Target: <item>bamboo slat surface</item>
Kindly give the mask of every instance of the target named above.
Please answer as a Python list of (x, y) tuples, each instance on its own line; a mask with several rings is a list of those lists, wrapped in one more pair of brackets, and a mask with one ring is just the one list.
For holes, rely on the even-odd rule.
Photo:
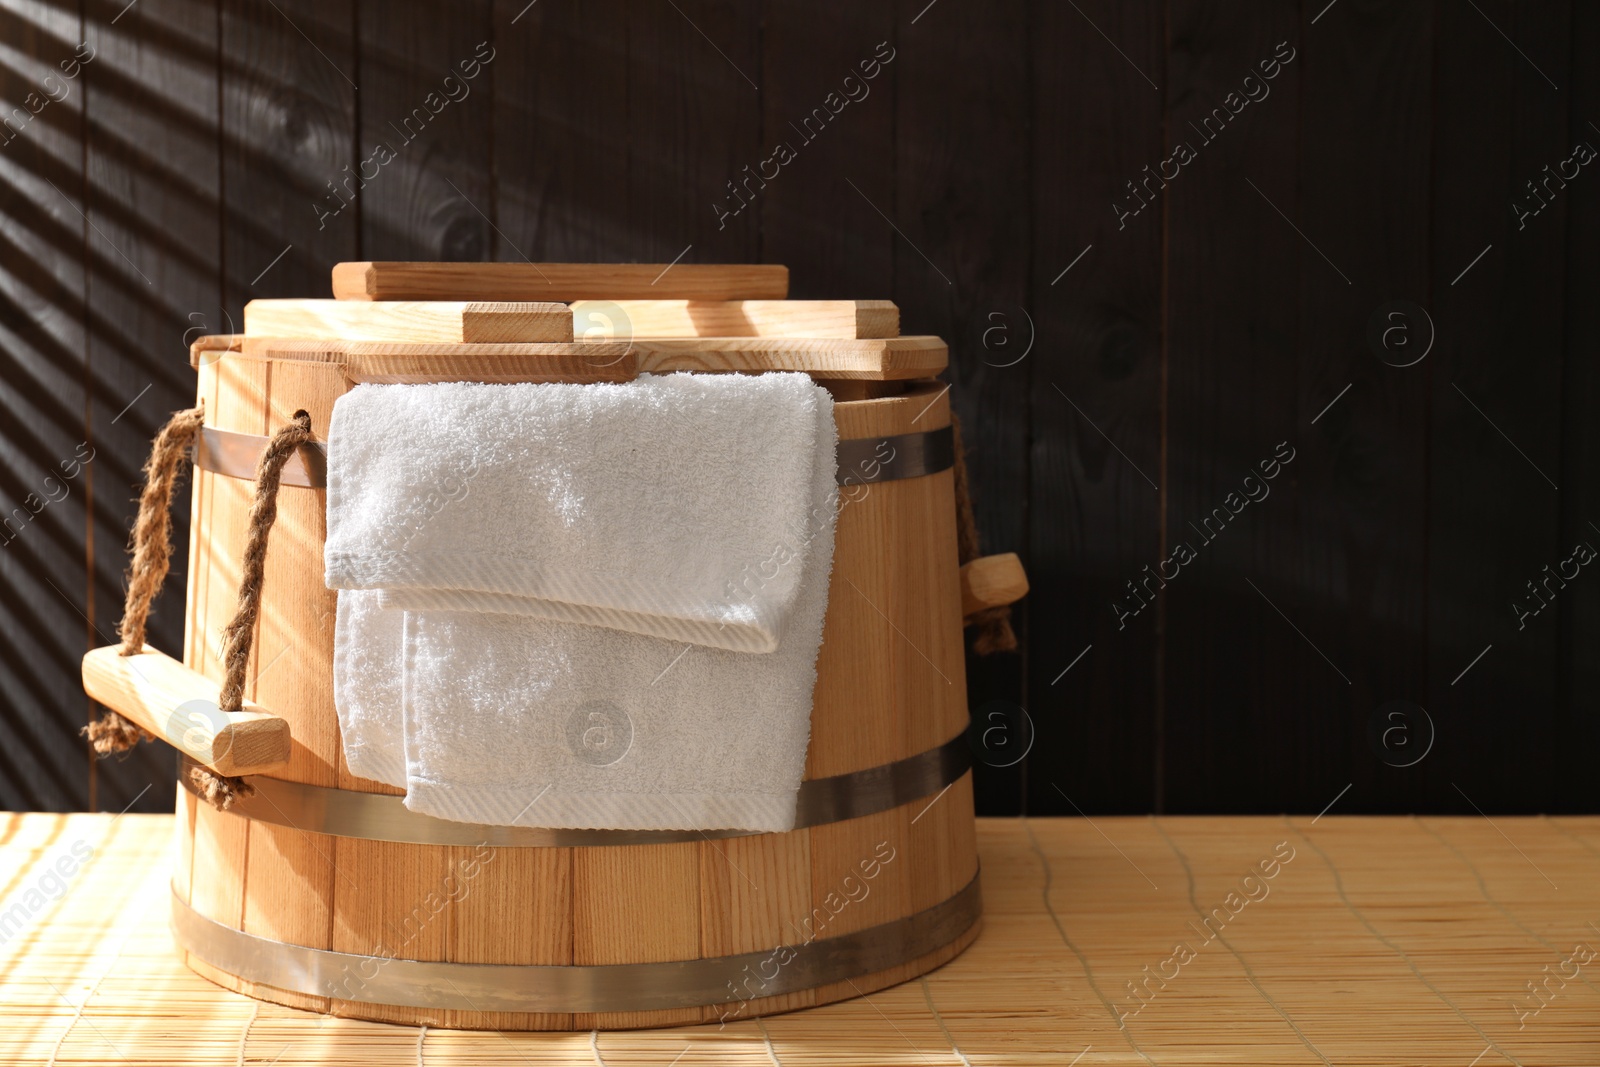
[(166, 928), (172, 819), (161, 815), (0, 815), (0, 1064), (610, 1064), (847, 1065), (1154, 1064), (1595, 1065), (1600, 1060), (1600, 818), (1127, 818), (1084, 820), (979, 820), (986, 926), (975, 945), (939, 972), (863, 999), (731, 1025), (597, 1034), (421, 1030), (303, 1013), (224, 992), (178, 964)]

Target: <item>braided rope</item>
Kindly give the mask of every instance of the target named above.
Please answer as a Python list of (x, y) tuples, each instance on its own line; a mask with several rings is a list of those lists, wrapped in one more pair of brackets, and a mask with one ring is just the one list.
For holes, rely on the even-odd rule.
[[(151, 605), (167, 576), (172, 550), (170, 535), (170, 506), (172, 494), (182, 474), (182, 462), (193, 445), (203, 424), (204, 410), (203, 405), (175, 412), (157, 434), (143, 469), (146, 480), (130, 539), (130, 562), (126, 577), (127, 589), (123, 615), (118, 627), (121, 656), (132, 656), (143, 650)], [(82, 730), (97, 757), (130, 750), (141, 741), (153, 739), (152, 734), (110, 709)]]
[[(203, 423), (203, 406), (175, 413), (158, 434), (144, 468), (146, 482), (131, 539), (127, 597), (119, 631), (121, 656), (131, 656), (143, 651), (151, 604), (163, 585), (171, 563), (170, 514), (172, 492), (181, 474), (181, 462), (197, 439)], [(258, 464), (236, 611), (224, 632), (224, 678), (219, 697), (219, 708), (227, 713), (240, 710), (259, 609), (268, 539), (277, 514), (276, 500), (284, 465), (297, 449), (311, 439), (310, 416), (302, 410), (272, 437)], [(109, 708), (102, 717), (83, 729), (98, 756), (125, 751), (153, 735)], [(199, 794), (222, 811), (255, 790), (244, 778), (221, 775), (196, 763), (188, 772)]]

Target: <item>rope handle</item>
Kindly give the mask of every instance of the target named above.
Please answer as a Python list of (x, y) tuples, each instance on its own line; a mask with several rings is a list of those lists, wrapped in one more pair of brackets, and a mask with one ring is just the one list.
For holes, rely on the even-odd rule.
[[(158, 433), (143, 468), (145, 483), (130, 540), (130, 562), (126, 577), (127, 590), (122, 618), (118, 625), (121, 656), (136, 655), (144, 646), (150, 607), (167, 576), (172, 549), (170, 505), (173, 491), (181, 475), (181, 461), (196, 441), (204, 418), (204, 404), (174, 413)], [(152, 734), (118, 713), (107, 708), (100, 718), (88, 724), (83, 731), (97, 757), (128, 751), (140, 742), (155, 739)]]
[[(120, 656), (131, 656), (143, 651), (151, 604), (163, 586), (171, 565), (171, 497), (182, 472), (181, 461), (191, 453), (204, 422), (204, 404), (174, 413), (156, 436), (144, 468), (145, 484), (130, 540), (130, 560), (123, 617), (118, 627)], [(259, 608), (268, 540), (277, 512), (277, 497), (284, 465), (300, 446), (312, 439), (310, 416), (302, 409), (272, 436), (258, 463), (236, 612), (224, 631), (224, 678), (217, 703), (223, 712), (239, 712)], [(125, 751), (154, 736), (114, 710), (110, 709), (83, 729), (97, 757)], [(199, 793), (219, 808), (226, 809), (235, 799), (253, 794), (254, 788), (242, 778), (219, 775), (196, 763), (188, 772)]]
[(150, 608), (168, 574), (172, 549), (170, 533), (172, 496), (182, 472), (181, 462), (195, 444), (204, 421), (204, 403), (193, 408), (175, 412), (158, 433), (144, 467), (145, 483), (130, 540), (130, 562), (126, 577), (127, 587), (123, 616), (118, 626), (122, 656), (139, 654), (144, 645)]
[(289, 422), (272, 436), (258, 463), (254, 497), (251, 508), (236, 613), (224, 630), (225, 648), (224, 653), (225, 675), (219, 701), (222, 712), (236, 712), (241, 708), (247, 667), (260, 606), (261, 590), (269, 534), (277, 516), (277, 499), (283, 467), (301, 446), (312, 439), (311, 419), (307, 412), (298, 409)]

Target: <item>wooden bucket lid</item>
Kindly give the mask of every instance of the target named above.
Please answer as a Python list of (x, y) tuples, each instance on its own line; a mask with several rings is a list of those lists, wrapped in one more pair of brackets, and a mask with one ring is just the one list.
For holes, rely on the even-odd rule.
[(195, 368), (228, 353), (251, 359), (337, 364), (348, 382), (424, 382), (462, 380), (494, 382), (578, 382), (627, 381), (642, 373), (791, 371), (807, 373), (824, 382), (900, 382), (936, 376), (948, 365), (948, 348), (938, 337), (900, 337), (898, 308), (884, 300), (787, 301), (788, 271), (777, 265), (663, 264), (403, 263), (341, 263), (333, 269), (334, 300), (254, 300), (246, 306), (244, 334), (203, 337), (190, 348)]

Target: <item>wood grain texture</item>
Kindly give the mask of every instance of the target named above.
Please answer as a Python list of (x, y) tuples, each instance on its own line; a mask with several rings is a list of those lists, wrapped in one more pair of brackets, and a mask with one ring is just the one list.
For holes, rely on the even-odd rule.
[[(945, 337), (951, 346), (951, 400), (960, 419), (974, 507), (984, 551), (1029, 553), (1031, 393), (1048, 385), (1035, 379), (1035, 363), (1043, 354), (1034, 318), (1054, 301), (1034, 302), (1029, 273), (1046, 269), (1032, 233), (1038, 212), (1058, 210), (1067, 192), (1044, 182), (1029, 190), (1036, 148), (1020, 128), (995, 116), (1033, 115), (1035, 96), (1056, 90), (1054, 65), (1079, 63), (1078, 52), (1094, 46), (1073, 32), (1055, 42), (1053, 57), (1027, 56), (1037, 6), (1022, 0), (992, 0), (989, 4), (934, 7), (908, 2), (896, 5), (892, 97), (866, 101), (864, 107), (893, 106), (893, 206), (879, 202), (906, 233), (896, 237), (892, 296), (901, 304), (906, 330)], [(1026, 644), (1031, 606), (1024, 602), (1011, 615), (1023, 652), (967, 656), (967, 673), (974, 708), (999, 700), (1016, 708), (1044, 698), (1042, 690), (1028, 690)], [(996, 767), (980, 758), (973, 775), (980, 806), (988, 810), (1023, 810), (1025, 765)], [(1048, 436), (1060, 422), (1043, 422), (1041, 436)]]
[[(1600, 134), (1587, 126), (1567, 88), (1577, 73), (1567, 49), (1575, 5), (1562, 1), (1531, 8), (1485, 3), (1482, 12), (1442, 9), (1437, 13), (1435, 85), (1453, 106), (1434, 115), (1430, 305), (1437, 341), (1430, 356), (1427, 537), (1427, 700), (1421, 700), (1440, 731), (1440, 760), (1411, 768), (1418, 781), (1395, 801), (1440, 810), (1439, 798), (1466, 795), (1483, 810), (1532, 813), (1550, 810), (1573, 793), (1561, 755), (1585, 738), (1587, 728), (1560, 711), (1559, 645), (1563, 614), (1586, 609), (1584, 553), (1600, 551), (1599, 515), (1563, 502), (1562, 488), (1586, 494), (1581, 464), (1569, 476), (1563, 456), (1563, 419), (1551, 402), (1575, 387), (1561, 358), (1568, 300), (1590, 303), (1581, 280), (1569, 285), (1567, 255), (1583, 226), (1568, 214), (1587, 192), (1558, 171), (1580, 142), (1600, 150)], [(1538, 65), (1515, 53), (1484, 55), (1488, 16)], [(1473, 738), (1471, 748), (1445, 745), (1445, 729)], [(1527, 778), (1511, 785), (1493, 769), (1513, 765)], [(1502, 162), (1495, 169), (1468, 166), (1486, 153)], [(1451, 684), (1490, 643), (1494, 645), (1458, 684)], [(1490, 244), (1492, 248), (1453, 286), (1461, 271)]]
[(975, 558), (960, 568), (962, 612), (967, 615), (989, 608), (1014, 604), (1028, 592), (1028, 581), (1018, 556), (1013, 552)]
[[(222, 630), (236, 610), (240, 570), (238, 554), (246, 538), (252, 483), (197, 470), (192, 473), (191, 548), (184, 663), (219, 687), (222, 679)], [(191, 867), (190, 903), (203, 914), (236, 929), (244, 929), (253, 824), (202, 802), (194, 805), (193, 842), (187, 850), (179, 848), (180, 859), (187, 853)], [(208, 423), (243, 432), (267, 433), (267, 365), (225, 358), (203, 366), (198, 374), (197, 399), (205, 408)], [(199, 973), (231, 990), (242, 991), (247, 984), (196, 959), (189, 963)], [(254, 702), (259, 652), (246, 673), (244, 698)]]
[[(763, 951), (779, 945), (793, 945), (805, 940), (803, 924), (812, 910), (810, 836), (804, 833), (756, 835), (699, 844), (700, 956), (713, 957)], [(740, 1000), (706, 1007), (701, 1014), (705, 1021), (733, 1021), (764, 1012), (808, 1007), (816, 1002), (814, 990), (805, 990), (773, 997), (760, 997), (761, 975), (729, 975)]]
[(788, 268), (774, 265), (706, 264), (460, 263), (428, 262), (344, 262), (334, 267), (333, 295), (340, 300), (430, 301), (434, 300), (543, 301), (569, 302), (587, 299), (690, 299), (697, 300), (784, 299), (788, 286)]
[[(195, 381), (175, 356), (194, 331), (229, 329), (222, 303), (220, 177), (218, 167), (217, 19), (214, 3), (195, 0), (143, 1), (124, 15), (120, 3), (86, 4), (83, 39), (95, 56), (80, 73), (85, 117), (85, 212), (94, 229), (87, 265), (89, 390), (88, 436), (97, 456), (86, 475), (93, 482), (93, 616), (97, 628), (112, 635), (122, 609), (128, 542), (150, 442), (170, 412), (191, 405)], [(99, 761), (93, 767), (94, 806), (119, 811), (139, 797), (132, 811), (166, 811), (173, 805), (171, 755), (159, 746), (144, 746), (119, 759)], [(183, 588), (187, 558), (188, 493), (174, 495), (174, 550), (168, 582), (153, 607), (148, 634), (151, 645), (176, 655), (182, 648)]]
[(526, 4), (526, 0), (494, 0), (493, 40), (509, 59), (494, 70), (492, 143), (495, 149), (495, 171), (490, 180), (492, 201), (483, 208), (495, 218), (491, 259), (504, 261), (625, 262), (643, 258), (639, 237), (625, 211), (628, 200), (628, 83), (633, 72), (628, 55), (629, 34), (623, 30), (637, 14), (637, 7), (622, 0), (598, 0), (583, 4)]
[(357, 256), (359, 225), (355, 203), (361, 181), (353, 149), (356, 112), (355, 0), (220, 0), (221, 94), (221, 178), (226, 193), (223, 210), (225, 303), (234, 323), (242, 322), (243, 303), (254, 297), (321, 295), (330, 264)]
[[(589, 965), (696, 958), (700, 950), (700, 846), (694, 843), (573, 849), (572, 908), (573, 963)], [(574, 1029), (623, 1028), (701, 1021), (702, 1008), (686, 1008), (655, 1012), (576, 1013), (571, 1017)]]
[[(7, 222), (0, 239), (0, 444), (0, 620), (6, 639), (0, 647), (0, 807), (68, 809), (88, 806), (91, 775), (88, 748), (77, 735), (94, 711), (71, 678), (73, 663), (92, 645), (107, 643), (93, 629), (110, 632), (109, 621), (90, 623), (94, 608), (88, 581), (90, 495), (92, 490), (78, 446), (87, 439), (85, 382), (86, 264), (89, 256), (116, 255), (105, 246), (92, 247), (82, 214), (83, 94), (79, 85), (62, 81), (58, 62), (72, 62), (82, 31), (76, 8), (7, 9), (0, 13), (0, 37), (33, 62), (10, 61), (0, 67), (0, 93), (7, 102), (0, 131), (0, 193), (5, 197)], [(46, 102), (38, 80), (53, 72), (56, 101)]]
[[(273, 611), (263, 611), (252, 655), (257, 698), (269, 707), (274, 700), (291, 723), (296, 742), (293, 762), (284, 777), (320, 785), (334, 785), (340, 745), (336, 723), (331, 675), (326, 668), (332, 662), (336, 596), (323, 579), (322, 548), (326, 538), (326, 490), (287, 485), (278, 489), (276, 521), (270, 535), (263, 576), (263, 590), (272, 589)], [(335, 402), (349, 387), (335, 365), (286, 361), (267, 364), (267, 393), (262, 418), (270, 435), (289, 423), (300, 410), (310, 415), (313, 436), (326, 441)], [(248, 432), (219, 418), (212, 424), (219, 428)], [(238, 554), (238, 545), (224, 542), (223, 550)]]
[[(356, 0), (220, 0), (221, 128), (225, 301), (236, 324), (249, 298), (320, 296), (332, 263), (360, 256), (362, 229), (358, 204), (371, 168), (361, 168), (356, 80), (361, 74)], [(329, 680), (321, 670), (301, 677), (305, 662), (331, 647), (331, 628), (322, 620), (331, 600), (308, 553), (316, 553), (324, 502), (313, 491), (291, 489), (281, 495), (278, 524), (268, 550), (264, 582), (284, 597), (277, 608), (263, 611), (252, 658), (252, 693), (281, 699), (296, 740), (287, 777), (323, 784), (335, 783), (338, 756)], [(314, 945), (331, 945), (334, 884), (349, 885), (335, 871), (348, 871), (335, 843), (285, 827), (250, 826), (245, 928), (273, 932)], [(283, 424), (302, 405), (312, 412), (316, 431), (324, 435), (332, 399), (344, 386), (331, 367), (295, 373), (329, 375), (316, 384), (280, 382), (266, 363), (224, 356), (216, 364), (259, 379), (249, 410), (207, 420), (226, 429), (265, 434)], [(212, 503), (221, 536), (212, 582), (235, 570), (243, 539), (233, 487), (217, 487)], [(296, 1006), (326, 1011), (327, 997), (286, 998)]]
[[(88, 695), (221, 775), (245, 775), (269, 770), (288, 762), (291, 742), (288, 723), (250, 701), (237, 712), (223, 712), (216, 707), (217, 686), (207, 678), (149, 646), (137, 656), (122, 656), (117, 646), (108, 646), (88, 652), (83, 659), (83, 686)], [(196, 710), (185, 710), (187, 704), (196, 704)]]
[(948, 348), (938, 337), (910, 336), (881, 339), (853, 340), (844, 339), (752, 338), (645, 339), (633, 341), (633, 348), (640, 353), (640, 371), (662, 372), (674, 370), (720, 371), (730, 370), (747, 371), (781, 370), (802, 371), (821, 377), (865, 379), (922, 379), (941, 373), (948, 361)]
[[(813, 738), (807, 760), (807, 778), (849, 773), (942, 744), (966, 725), (952, 473), (947, 471), (921, 478), (874, 483), (842, 489), (835, 545), (835, 566), (813, 700)], [(948, 423), (948, 396), (937, 383), (926, 383), (907, 396), (835, 406), (840, 438), (891, 436)], [(884, 554), (876, 547), (888, 543), (904, 545), (902, 552)], [(881, 710), (869, 718), (861, 713), (866, 706)]]
[(620, 300), (616, 301), (576, 301), (572, 306), (573, 315), (581, 321), (591, 314), (601, 319), (621, 313), (609, 336), (625, 330), (627, 336), (643, 338), (686, 337), (892, 338), (899, 335), (899, 309), (889, 300), (757, 301)]
[[(1600, 372), (1590, 354), (1600, 350), (1600, 327), (1581, 295), (1600, 288), (1600, 247), (1589, 241), (1570, 242), (1567, 249), (1561, 404), (1561, 465), (1568, 489), (1563, 498), (1560, 544), (1574, 543), (1595, 533), (1589, 524), (1600, 511), (1600, 429), (1587, 414), (1593, 396), (1600, 395)], [(1600, 750), (1600, 720), (1590, 713), (1594, 692), (1600, 692), (1600, 664), (1591, 652), (1600, 645), (1600, 597), (1568, 597), (1559, 613), (1557, 700), (1558, 709), (1555, 798), (1549, 810), (1577, 811), (1594, 807), (1600, 787), (1584, 771), (1590, 752)], [(1588, 5), (1573, 5), (1569, 52), (1569, 140), (1584, 141), (1600, 149), (1588, 119), (1600, 109), (1600, 71), (1580, 60), (1585, 42), (1600, 36), (1600, 12)], [(1566, 207), (1568, 227), (1579, 233), (1600, 232), (1600, 188), (1572, 186)]]
[(242, 343), (243, 355), (265, 358), (278, 354), (345, 365), (348, 374), (358, 380), (374, 380), (383, 375), (404, 375), (409, 381), (426, 376), (433, 367), (434, 377), (471, 371), (494, 374), (501, 380), (516, 380), (519, 374), (538, 381), (565, 374), (579, 379), (618, 380), (646, 372), (701, 371), (731, 372), (804, 371), (820, 378), (872, 380), (906, 380), (927, 378), (945, 368), (948, 350), (942, 340), (932, 337), (903, 337), (880, 339), (740, 338), (672, 338), (556, 344), (482, 344), (464, 345), (322, 340), (287, 340), (265, 337), (246, 337)]
[(201, 802), (191, 791), (178, 787), (175, 791), (176, 796), (172, 848), (172, 891), (176, 898), (186, 903), (191, 903), (191, 895), (195, 833), (196, 805)]
[(560, 343), (573, 341), (572, 314), (563, 304), (421, 301), (363, 302), (327, 300), (253, 300), (244, 307), (246, 336), (410, 343)]
[[(1263, 224), (1289, 216), (1306, 235), (1288, 234), (1299, 256), (1295, 351), (1302, 371), (1294, 421), (1282, 434), (1298, 455), (1252, 521), (1284, 521), (1277, 494), (1302, 511), (1275, 539), (1274, 574), (1241, 592), (1236, 623), (1257, 632), (1260, 662), (1277, 661), (1263, 694), (1248, 697), (1249, 713), (1225, 728), (1229, 743), (1295, 744), (1296, 758), (1269, 762), (1220, 752), (1204, 765), (1194, 760), (1185, 803), (1172, 810), (1219, 809), (1206, 792), (1237, 793), (1222, 810), (1241, 810), (1248, 795), (1227, 782), (1239, 773), (1265, 774), (1296, 801), (1290, 810), (1321, 810), (1343, 786), (1354, 783), (1344, 804), (1397, 804), (1412, 811), (1433, 768), (1396, 769), (1383, 763), (1368, 740), (1369, 725), (1391, 700), (1419, 700), (1418, 682), (1426, 661), (1429, 449), (1425, 424), (1432, 368), (1390, 366), (1373, 349), (1367, 332), (1386, 301), (1424, 301), (1428, 283), (1429, 117), (1433, 110), (1434, 31), (1428, 10), (1356, 9), (1346, 12), (1338, 33), (1297, 39), (1303, 50), (1277, 81), (1298, 76), (1300, 149), (1296, 171), (1278, 185), (1256, 182), (1277, 208), (1258, 195)], [(1281, 134), (1257, 147), (1266, 167), (1281, 161)], [(1288, 38), (1300, 13), (1287, 4), (1276, 20)], [(1189, 676), (1216, 679), (1217, 669), (1196, 662)], [(1291, 722), (1281, 714), (1285, 705), (1306, 709)], [(1245, 696), (1231, 676), (1227, 682), (1234, 699)], [(1312, 526), (1322, 531), (1322, 548), (1307, 532)]]
[[(269, 774), (316, 785), (335, 786), (342, 751), (333, 699), (333, 680), (326, 666), (332, 659), (335, 597), (322, 578), (322, 547), (326, 533), (326, 491), (281, 486), (263, 573), (263, 601), (272, 589), (271, 607), (262, 611), (252, 655), (255, 697), (269, 707), (275, 702), (290, 723), (294, 738), (289, 765)], [(293, 827), (251, 823), (250, 862), (246, 886), (245, 930), (270, 938), (328, 948), (337, 905), (359, 884), (339, 868), (338, 841)], [(311, 417), (313, 435), (325, 440), (334, 402), (347, 388), (336, 367), (320, 364), (268, 364), (264, 419), (270, 434), (288, 423), (302, 409)], [(303, 995), (288, 1002), (308, 1010), (330, 1010), (328, 997)], [(223, 547), (237, 560), (241, 541)], [(239, 429), (217, 419), (216, 426)]]
[[(460, 886), (454, 913), (454, 939), (445, 958), (458, 962), (564, 965), (574, 963), (573, 893), (573, 849), (561, 848), (452, 848), (450, 860)], [(455, 1011), (461, 1025), (477, 1028), (570, 1029), (572, 1018), (565, 1014), (473, 1013), (470, 1019)], [(506, 916), (519, 913), (524, 919), (508, 927)], [(530, 907), (528, 887), (538, 887)]]
[[(436, 961), (447, 958), (457, 901), (452, 900), (444, 879), (454, 873), (448, 848), (425, 849), (417, 845), (340, 838), (338, 842), (338, 879), (333, 891), (338, 895), (333, 910), (332, 949), (362, 955)], [(333, 1013), (390, 1022), (407, 1022), (443, 1025), (443, 1013), (425, 1009), (401, 1009), (334, 996), (330, 1008)], [(372, 975), (358, 968), (338, 982), (338, 991), (360, 991)], [(273, 990), (258, 990), (256, 995), (277, 1001), (284, 999)], [(315, 897), (302, 901), (302, 907), (316, 906)]]
[[(1166, 88), (1172, 139), (1197, 153), (1165, 190), (1154, 159), (1153, 203), (1127, 224), (1153, 229), (1166, 215), (1168, 299), (1194, 312), (1166, 318), (1165, 472), (1161, 474), (1165, 534), (1161, 554), (1132, 568), (1137, 595), (1124, 588), (1118, 600), (1137, 613), (1129, 628), (1163, 624), (1163, 806), (1168, 811), (1238, 810), (1247, 783), (1269, 778), (1276, 793), (1296, 796), (1294, 810), (1322, 807), (1349, 779), (1347, 734), (1357, 702), (1350, 687), (1295, 627), (1349, 673), (1344, 638), (1306, 617), (1305, 584), (1330, 578), (1301, 560), (1301, 492), (1317, 481), (1316, 409), (1300, 397), (1301, 381), (1324, 382), (1346, 363), (1373, 361), (1335, 340), (1333, 317), (1355, 315), (1373, 289), (1358, 297), (1295, 229), (1299, 227), (1344, 270), (1342, 236), (1356, 224), (1333, 227), (1338, 194), (1328, 185), (1315, 197), (1297, 185), (1297, 156), (1284, 148), (1301, 116), (1301, 97), (1327, 93), (1303, 85), (1324, 49), (1346, 50), (1325, 35), (1303, 40), (1300, 5), (1286, 0), (1250, 12), (1221, 12), (1203, 3), (1174, 4), (1171, 23), (1184, 46), (1169, 53)], [(1321, 323), (1316, 344), (1296, 337), (1302, 295)], [(1268, 737), (1295, 756), (1263, 765), (1249, 740)], [(1417, 56), (1394, 60), (1397, 78), (1423, 77), (1423, 69), (1408, 73)], [(1318, 177), (1351, 159), (1325, 159)], [(1192, 703), (1191, 693), (1219, 693), (1218, 700)], [(1284, 707), (1304, 708), (1304, 715), (1285, 716)]]
[(836, 402), (868, 400), (903, 395), (920, 384), (909, 380), (887, 381), (832, 379), (820, 379), (817, 383), (828, 389)]
[[(893, 168), (887, 162), (888, 146), (893, 144), (897, 58), (894, 13), (887, 5), (840, 5), (818, 19), (816, 9), (793, 1), (768, 3), (760, 43), (761, 150), (707, 188), (708, 221), (727, 228), (748, 224), (759, 215), (760, 258), (787, 264), (793, 273), (795, 298), (890, 298), (894, 279), (895, 243), (899, 239), (879, 211), (894, 216)], [(857, 85), (853, 100), (844, 95), (845, 77)], [(864, 79), (862, 62), (877, 74)], [(877, 56), (896, 56), (886, 65)]]
[[(357, 0), (359, 71), (358, 118), (360, 135), (353, 167), (365, 182), (360, 188), (359, 219), (351, 225), (359, 231), (361, 257), (376, 259), (474, 261), (490, 258), (495, 241), (496, 194), (494, 177), (496, 85), (529, 60), (526, 48), (514, 42), (507, 53), (494, 29), (491, 0), (457, 0), (444, 19), (428, 0)], [(326, 296), (320, 283), (298, 295)]]
[[(1166, 365), (1161, 267), (1163, 248), (1159, 204), (1121, 225), (1113, 206), (1144, 166), (1165, 157), (1163, 96), (1156, 88), (1166, 76), (1164, 9), (1094, 1), (1078, 11), (1055, 5), (1036, 7), (1031, 37), (1035, 77), (1032, 155), (1033, 231), (1029, 299), (1038, 333), (1033, 353), (1022, 366), (1031, 367), (1027, 562), (1033, 587), (1026, 613), (1029, 648), (1024, 706), (1033, 723), (1034, 755), (1027, 763), (1023, 809), (1033, 812), (1068, 812), (1076, 802), (1087, 811), (1161, 808), (1161, 627), (1154, 608), (1123, 623), (1112, 606), (1130, 595), (1125, 584), (1161, 558), (1165, 450), (1163, 416)], [(1085, 27), (1086, 18), (1117, 42), (1122, 55)], [(1017, 546), (989, 543), (990, 552)]]
[[(720, 217), (716, 205), (726, 197), (729, 183), (741, 183), (763, 156), (763, 94), (759, 87), (766, 14), (762, 4), (729, 4), (718, 0), (674, 0), (673, 4), (625, 5), (627, 61), (625, 131), (627, 150), (625, 217), (634, 248), (625, 258), (680, 263), (648, 288), (660, 291), (686, 265), (785, 261), (762, 252), (760, 219), (751, 211), (731, 219)], [(763, 267), (763, 292), (742, 291), (717, 298), (709, 292), (629, 292), (613, 294), (610, 298), (782, 299), (788, 295), (788, 268)]]
[[(405, 344), (245, 337), (232, 338), (227, 358), (260, 363), (284, 360), (321, 364), (342, 373), (347, 382), (421, 382), (445, 380), (470, 380), (490, 382), (593, 381), (626, 381), (637, 377), (639, 357), (626, 343), (591, 343), (580, 345), (469, 345)], [(202, 364), (218, 356), (195, 345), (190, 362)]]

